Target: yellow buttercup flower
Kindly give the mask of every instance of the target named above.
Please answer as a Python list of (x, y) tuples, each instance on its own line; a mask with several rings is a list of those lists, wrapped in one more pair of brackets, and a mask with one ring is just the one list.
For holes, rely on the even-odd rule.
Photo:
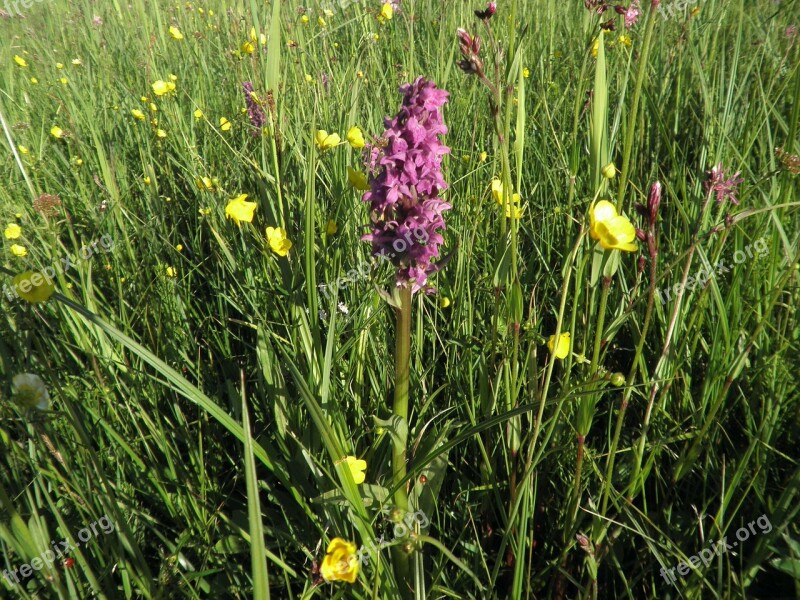
[[(498, 204), (503, 205), (504, 203), (503, 191), (504, 189), (501, 180), (497, 178), (493, 178), (491, 182), (491, 188), (492, 194), (494, 198)], [(520, 195), (517, 193), (513, 193), (511, 199), (512, 203), (518, 205), (520, 202)]]
[(63, 69), (64, 67), (63, 63), (58, 62), (57, 64), (56, 62), (56, 68), (59, 69)]
[(250, 41), (246, 41), (240, 46), (240, 51), (245, 54), (251, 55), (254, 53), (255, 49), (255, 44)]
[(65, 137), (66, 133), (64, 130), (57, 126), (53, 126), (50, 131), (51, 135), (56, 138), (61, 139)]
[(325, 230), (327, 235), (332, 235), (336, 234), (338, 230), (338, 226), (336, 222), (333, 220), (329, 220), (326, 225)]
[(363, 190), (361, 191), (369, 190), (370, 186), (368, 182), (367, 177), (363, 172), (356, 170), (350, 167), (347, 167), (347, 171), (348, 181), (351, 186), (358, 190)]
[(170, 26), (169, 29), (169, 33), (172, 38), (176, 40), (183, 40), (184, 38), (183, 34), (181, 32), (178, 28), (174, 26)]
[(551, 335), (548, 340), (547, 345), (551, 353), (554, 353), (556, 358), (564, 360), (571, 350), (570, 332), (566, 332), (561, 334), (560, 334), (557, 347), (555, 347), (556, 343), (555, 335)]
[(629, 36), (625, 34), (621, 34), (617, 39), (617, 40), (619, 44), (624, 45), (630, 47), (632, 42), (630, 36)]
[(12, 254), (17, 257), (25, 257), (28, 253), (26, 247), (18, 244), (12, 244), (10, 247)]
[(157, 96), (161, 96), (175, 91), (176, 87), (175, 82), (166, 82), (162, 80), (156, 80), (151, 86), (154, 92)]
[(12, 281), (13, 287), (22, 299), (28, 302), (35, 303), (44, 302), (50, 298), (54, 292), (55, 288), (51, 280), (47, 279), (43, 274), (37, 272), (25, 271), (15, 276)]
[(175, 246), (175, 250), (178, 252), (182, 252), (183, 248), (182, 244), (178, 244)]
[(29, 153), (29, 149), (26, 147), (22, 145), (19, 145), (18, 148), (19, 152), (24, 155), (30, 154)]
[(524, 78), (529, 78), (530, 74), (530, 70), (526, 67), (524, 67), (522, 73)]
[(228, 131), (230, 130), (232, 126), (228, 119), (224, 117), (220, 117), (219, 122), (220, 127), (222, 131)]
[(68, 78), (64, 77), (62, 77), (58, 80), (63, 84), (61, 85), (67, 85), (68, 83)]
[(292, 242), (287, 237), (287, 231), (283, 228), (266, 227), (266, 233), (267, 239), (270, 246), (271, 250), (280, 256), (285, 257), (288, 253), (292, 246)]
[(317, 20), (318, 24), (321, 28), (325, 28), (326, 27), (326, 23), (324, 19), (320, 16), (319, 16)]
[(308, 16), (309, 15), (302, 15), (300, 19), (303, 24), (306, 25), (308, 24), (310, 20)]
[(479, 158), (480, 162), (484, 162), (486, 161), (488, 157), (488, 153), (484, 151), (483, 151), (479, 153)]
[(362, 459), (358, 459), (354, 456), (347, 456), (345, 460), (355, 483), (358, 485), (363, 483), (366, 478), (365, 471), (367, 467), (367, 463)]
[(144, 112), (139, 109), (132, 109), (131, 112), (132, 116), (137, 120), (145, 120), (145, 116)]
[(162, 129), (158, 129), (156, 133), (157, 137), (162, 139), (167, 137), (167, 132)]
[(594, 58), (596, 58), (598, 54), (599, 50), (600, 41), (597, 37), (593, 42), (591, 49), (591, 53)]
[(449, 297), (443, 296), (439, 301), (439, 305), (441, 309), (447, 308), (451, 305), (451, 301)]
[(173, 278), (177, 276), (177, 271), (174, 267), (170, 266), (169, 266), (167, 267), (166, 268), (166, 273), (167, 277)]
[(227, 218), (232, 218), (237, 225), (241, 225), (241, 221), (251, 223), (257, 206), (256, 203), (246, 201), (248, 194), (242, 194), (229, 201), (226, 207), (225, 212)]
[(359, 128), (354, 126), (348, 130), (346, 136), (348, 141), (352, 148), (357, 149), (362, 149), (365, 144), (363, 133)]
[(35, 77), (31, 77), (30, 80), (31, 84), (36, 85), (39, 83), (38, 79)]
[(151, 183), (151, 179), (149, 176), (145, 176), (142, 181), (146, 184), (144, 185), (150, 185)]
[[(513, 213), (514, 219), (520, 219), (524, 212), (524, 207), (520, 207), (520, 195), (517, 193), (513, 193), (511, 197), (511, 202), (505, 206), (505, 214), (506, 218), (511, 218)], [(493, 178), (491, 184), (492, 194), (497, 203), (503, 206), (504, 204), (503, 191), (503, 183), (497, 178)]]
[(22, 68), (26, 68), (28, 65), (24, 58), (23, 58), (18, 55), (14, 55), (14, 60), (17, 65)]
[(81, 59), (77, 58), (73, 59), (72, 58), (71, 64), (74, 66), (82, 66), (83, 63), (82, 63)]
[(322, 150), (327, 150), (336, 146), (342, 141), (340, 137), (337, 133), (328, 134), (328, 132), (324, 130), (318, 130), (315, 137), (316, 145)]
[(20, 226), (16, 223), (12, 223), (7, 225), (8, 226), (5, 228), (4, 235), (7, 240), (17, 239), (21, 236), (22, 230)]
[[(521, 219), (523, 215), (524, 211), (524, 207), (521, 207), (513, 205), (513, 214), (515, 219)], [(505, 209), (505, 214), (506, 218), (511, 218), (512, 214), (512, 205), (508, 205)]]
[(605, 250), (616, 249), (633, 252), (637, 250), (637, 245), (633, 243), (636, 237), (636, 232), (634, 227), (627, 217), (618, 214), (615, 206), (607, 200), (601, 200), (592, 206), (589, 213), (590, 219), (590, 236), (599, 242)]
[(379, 21), (386, 21), (391, 20), (393, 16), (393, 11), (391, 3), (384, 3), (381, 8), (379, 16)]
[(151, 103), (150, 102), (149, 107), (152, 112), (157, 112), (158, 110), (158, 108), (156, 104), (155, 103)]
[(251, 27), (249, 34), (250, 40), (254, 43), (259, 42), (263, 46), (265, 46), (267, 42), (266, 34), (262, 33), (257, 37), (255, 27)]
[(200, 208), (199, 210), (199, 214), (202, 216), (207, 216), (211, 213), (211, 209), (206, 207), (207, 208)]
[(195, 119), (199, 120), (203, 118), (204, 114), (203, 113), (200, 109), (196, 109), (193, 114), (195, 118)]
[(327, 548), (327, 552), (320, 567), (320, 573), (326, 582), (343, 581), (353, 584), (357, 578), (360, 567), (360, 562), (356, 554), (357, 550), (355, 543), (337, 537), (331, 540)]

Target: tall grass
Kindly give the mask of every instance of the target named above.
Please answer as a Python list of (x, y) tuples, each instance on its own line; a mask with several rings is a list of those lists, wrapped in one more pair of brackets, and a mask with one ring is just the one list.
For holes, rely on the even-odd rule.
[[(593, 57), (599, 22), (581, 3), (501, 2), (487, 27), (472, 14), (475, 6), (453, 1), (405, 0), (390, 21), (378, 21), (380, 4), (96, 2), (51, 0), (24, 10), (26, 18), (0, 18), (0, 229), (17, 222), (23, 237), (2, 240), (0, 289), (17, 273), (71, 262), (56, 278), (57, 296), (35, 306), (0, 294), (0, 570), (18, 569), (63, 539), (76, 549), (17, 583), (0, 577), (4, 597), (102, 598), (399, 598), (402, 592), (395, 565), (404, 554), (415, 598), (791, 598), (800, 594), (798, 427), (798, 178), (785, 156), (800, 154), (800, 44), (792, 2), (703, 2), (666, 20), (646, 3), (635, 27), (605, 33)], [(318, 128), (342, 135), (356, 125), (373, 141), (400, 103), (398, 86), (423, 74), (448, 91), (445, 177), (448, 181), (445, 250), (453, 259), (431, 280), (438, 293), (411, 299), (406, 466), (392, 471), (405, 424), (393, 416), (395, 314), (382, 295), (394, 282), (392, 268), (360, 240), (370, 216), (360, 194), (348, 184), (347, 167), (363, 168), (363, 154), (346, 144), (323, 152), (313, 142)], [(656, 179), (662, 183), (656, 254), (598, 250), (588, 232), (592, 201), (607, 197), (640, 229), (649, 225), (637, 211)], [(335, 536), (369, 549), (355, 584), (322, 582), (318, 568)], [(499, 83), (497, 96), (458, 68), (458, 27), (483, 37), (482, 59)], [(770, 525), (672, 581), (661, 574), (764, 515)], [(45, 379), (53, 404), (45, 413), (23, 409), (11, 396), (11, 378), (26, 371)], [(735, 204), (705, 191), (706, 171), (718, 163), (743, 178)], [(268, 118), (265, 133), (252, 135), (241, 82), (252, 81)], [(489, 190), (493, 176), (522, 196), (523, 216), (509, 220)], [(253, 222), (238, 226), (224, 214), (227, 201), (245, 192), (258, 205)], [(266, 227), (284, 227), (293, 246), (286, 258), (271, 251)], [(116, 527), (83, 543), (77, 533), (105, 515)], [(547, 347), (548, 338), (569, 331), (571, 352), (561, 361)], [(357, 486), (343, 458), (349, 455), (367, 460), (366, 482)], [(427, 518), (405, 528), (397, 497)], [(176, 93), (154, 96), (151, 83), (175, 76)], [(109, 251), (80, 252), (105, 234), (114, 242)], [(678, 289), (701, 269), (713, 272), (707, 283)], [(58, 194), (61, 206), (42, 212), (40, 194)], [(365, 263), (370, 274), (338, 282)], [(615, 164), (615, 178), (600, 175), (609, 161)], [(63, 140), (50, 135), (53, 125), (69, 132)], [(27, 257), (12, 255), (14, 243), (26, 246)]]

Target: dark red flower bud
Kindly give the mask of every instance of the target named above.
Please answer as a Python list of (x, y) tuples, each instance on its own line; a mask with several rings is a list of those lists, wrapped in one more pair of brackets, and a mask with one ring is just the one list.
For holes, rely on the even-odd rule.
[(661, 185), (659, 181), (655, 181), (651, 187), (648, 198), (648, 216), (652, 227), (655, 224), (657, 217), (661, 201)]
[(641, 229), (636, 227), (636, 231), (635, 229), (637, 239), (638, 239), (643, 242), (646, 240), (646, 236), (645, 232)]
[(490, 19), (496, 12), (496, 2), (489, 2), (486, 9), (482, 11), (477, 10), (473, 12), (479, 19), (486, 20)]

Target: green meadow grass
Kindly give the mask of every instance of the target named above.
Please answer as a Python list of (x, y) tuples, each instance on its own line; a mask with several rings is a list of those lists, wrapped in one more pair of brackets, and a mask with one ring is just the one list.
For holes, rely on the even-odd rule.
[[(404, 0), (390, 21), (379, 22), (380, 3), (217, 2), (193, 3), (46, 0), (21, 9), (26, 18), (0, 18), (0, 230), (18, 223), (22, 237), (0, 240), (0, 290), (17, 273), (71, 263), (56, 276), (56, 296), (36, 305), (0, 293), (0, 570), (16, 570), (65, 540), (75, 549), (17, 582), (0, 576), (0, 596), (12, 598), (793, 598), (800, 595), (799, 379), (798, 177), (785, 156), (800, 154), (800, 40), (796, 2), (704, 2), (665, 18), (645, 5), (635, 27), (608, 33), (594, 58), (598, 21), (580, 2), (500, 1), (489, 31), (472, 12), (485, 7), (453, 0)], [(406, 422), (393, 416), (395, 316), (381, 292), (393, 288), (394, 273), (362, 240), (369, 209), (347, 180), (347, 167), (363, 168), (363, 152), (344, 144), (321, 153), (313, 141), (319, 128), (344, 137), (353, 125), (375, 140), (402, 100), (397, 87), (422, 75), (447, 90), (444, 177), (449, 182), (444, 252), (453, 258), (431, 281), (438, 293), (412, 296), (407, 485), (393, 486), (392, 441)], [(588, 233), (592, 199), (606, 196), (640, 229), (649, 225), (636, 211), (657, 179), (663, 186), (655, 264), (642, 241), (637, 252), (597, 251)], [(318, 573), (329, 542), (338, 536), (368, 550), (355, 583), (325, 583)], [(484, 64), (500, 82), (497, 120), (487, 86), (459, 70), (458, 27), (481, 36)], [(40, 374), (53, 402), (47, 412), (24, 409), (13, 399), (11, 380), (18, 373)], [(739, 171), (738, 206), (705, 194), (706, 171), (721, 161), (729, 178)], [(522, 196), (522, 218), (508, 219), (489, 191), (492, 177), (502, 178)], [(268, 132), (253, 136), (241, 82), (252, 81), (269, 117)], [(743, 526), (748, 536), (672, 580), (662, 575), (725, 537), (730, 546)], [(252, 223), (237, 225), (225, 216), (226, 203), (242, 193), (258, 205)], [(286, 258), (270, 251), (267, 227), (284, 227), (293, 245)], [(571, 354), (554, 359), (546, 342), (557, 331), (571, 333)], [(366, 483), (357, 486), (342, 459), (349, 454), (367, 460)], [(85, 541), (77, 534), (105, 516), (116, 526)], [(413, 521), (393, 510), (396, 491), (408, 490)], [(715, 272), (706, 285), (676, 289), (702, 269)], [(156, 97), (150, 85), (173, 75), (176, 92)], [(60, 205), (43, 215), (41, 194), (59, 195)], [(339, 286), (340, 278), (366, 264), (370, 272)], [(609, 161), (617, 166), (612, 180), (599, 175)], [(254, 53), (241, 51), (255, 27)], [(13, 256), (12, 243), (25, 246), (28, 256)]]

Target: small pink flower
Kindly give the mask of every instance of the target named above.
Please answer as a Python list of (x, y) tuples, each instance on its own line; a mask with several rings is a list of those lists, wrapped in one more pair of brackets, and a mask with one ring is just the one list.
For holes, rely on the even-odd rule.
[(731, 177), (726, 180), (724, 170), (721, 162), (707, 172), (708, 179), (705, 184), (706, 193), (714, 193), (718, 202), (721, 203), (727, 198), (732, 202), (738, 206), (739, 202), (735, 195), (737, 192), (738, 185), (742, 183), (743, 179), (739, 177), (740, 173), (738, 171)]
[(95, 15), (92, 20), (92, 24), (97, 27), (101, 26), (103, 25), (103, 21), (101, 17), (97, 15)]
[(637, 20), (640, 13), (639, 8), (639, 0), (633, 0), (629, 6), (625, 14), (624, 19), (624, 24), (627, 29), (634, 25)]

